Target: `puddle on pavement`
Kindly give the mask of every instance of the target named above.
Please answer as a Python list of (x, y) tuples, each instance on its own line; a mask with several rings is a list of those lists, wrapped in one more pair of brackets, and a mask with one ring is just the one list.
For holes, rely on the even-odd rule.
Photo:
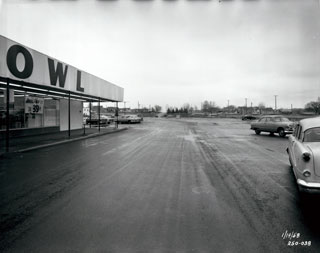
[(200, 194), (204, 193), (207, 194), (211, 192), (211, 189), (209, 187), (205, 186), (202, 186), (198, 187), (194, 187), (192, 188), (192, 192), (196, 194)]

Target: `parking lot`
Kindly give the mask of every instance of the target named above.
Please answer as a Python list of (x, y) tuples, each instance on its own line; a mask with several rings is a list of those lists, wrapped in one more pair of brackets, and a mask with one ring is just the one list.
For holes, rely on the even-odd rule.
[[(0, 240), (0, 249), (10, 252), (22, 251), (33, 252), (137, 252), (319, 252), (320, 209), (314, 202), (319, 202), (317, 195), (307, 201), (301, 201), (289, 164), (286, 149), (288, 139), (266, 134), (256, 135), (248, 123), (237, 119), (214, 118), (208, 119), (145, 118), (141, 124), (130, 125), (127, 131), (29, 152), (1, 160), (0, 166), (1, 202), (1, 226), (3, 234)], [(287, 245), (294, 241), (311, 243), (311, 245)], [(289, 232), (297, 237), (288, 238)]]

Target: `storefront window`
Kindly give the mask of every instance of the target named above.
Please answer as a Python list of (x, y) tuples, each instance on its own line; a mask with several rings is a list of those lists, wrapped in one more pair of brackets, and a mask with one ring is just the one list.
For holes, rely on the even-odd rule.
[[(10, 89), (9, 94), (9, 125), (10, 129), (33, 128), (55, 126), (59, 126), (59, 99), (54, 98), (47, 95), (35, 94), (31, 94), (24, 91), (21, 91)], [(6, 130), (6, 107), (7, 103), (6, 96), (6, 89), (0, 89), (0, 130)]]
[(44, 126), (59, 126), (59, 100), (54, 98), (45, 98), (44, 103)]
[(48, 96), (36, 96), (28, 94), (25, 98), (25, 109), (26, 127), (29, 128), (43, 127), (54, 126), (59, 126), (59, 100), (55, 98)]
[(24, 110), (24, 104), (25, 96), (24, 92), (14, 91), (15, 90), (10, 90), (10, 101), (9, 105), (10, 121), (10, 128), (23, 128), (25, 127)]
[(25, 97), (25, 112), (24, 110), (25, 116), (26, 128), (33, 128), (42, 127), (44, 126), (43, 122), (44, 114), (44, 96), (38, 95), (29, 95), (28, 93)]

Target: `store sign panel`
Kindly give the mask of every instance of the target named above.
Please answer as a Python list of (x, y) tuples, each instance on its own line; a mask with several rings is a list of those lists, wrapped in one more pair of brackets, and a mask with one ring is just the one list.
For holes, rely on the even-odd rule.
[(44, 103), (44, 99), (43, 98), (28, 96), (25, 99), (25, 113), (39, 114), (43, 114)]
[(19, 44), (0, 35), (0, 76), (37, 84), (41, 86), (52, 86), (61, 89), (86, 94), (117, 101), (123, 101), (123, 88), (122, 88), (81, 70), (75, 68), (62, 62)]

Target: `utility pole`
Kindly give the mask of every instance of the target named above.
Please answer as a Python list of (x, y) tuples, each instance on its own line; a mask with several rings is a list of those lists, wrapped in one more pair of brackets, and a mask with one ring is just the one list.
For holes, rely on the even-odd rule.
[(247, 112), (247, 99), (249, 98), (245, 98), (245, 115)]
[(227, 110), (229, 113), (229, 98), (228, 101), (228, 105)]
[(279, 95), (274, 95), (275, 99), (275, 112), (277, 109), (277, 96)]

